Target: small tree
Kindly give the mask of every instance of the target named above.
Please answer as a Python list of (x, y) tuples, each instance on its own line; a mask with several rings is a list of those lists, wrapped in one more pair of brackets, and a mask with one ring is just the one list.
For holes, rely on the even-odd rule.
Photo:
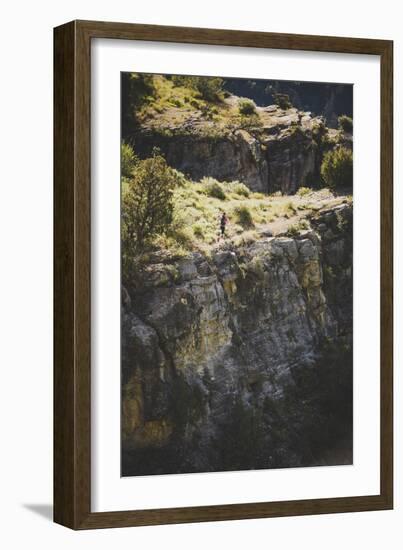
[(325, 183), (329, 188), (334, 189), (341, 186), (351, 186), (353, 182), (353, 158), (352, 151), (344, 147), (339, 147), (327, 152), (324, 156), (321, 167), (321, 175)]
[(195, 86), (203, 98), (208, 101), (215, 101), (220, 98), (220, 94), (222, 91), (224, 80), (218, 77), (195, 77)]
[(256, 107), (255, 102), (247, 98), (243, 98), (239, 100), (239, 104), (238, 105), (240, 114), (248, 116), (256, 113)]
[(353, 130), (353, 122), (352, 118), (351, 118), (346, 115), (342, 115), (338, 117), (338, 119), (339, 129), (346, 133), (352, 134)]
[(272, 93), (275, 104), (279, 107), (284, 110), (286, 110), (292, 107), (292, 105), (288, 94), (276, 93)]
[(146, 245), (150, 243), (156, 235), (163, 233), (167, 230), (173, 219), (173, 192), (176, 186), (181, 185), (181, 179), (178, 172), (168, 166), (164, 158), (155, 150), (152, 157), (138, 162), (128, 182), (127, 188), (122, 201), (122, 237), (123, 255), (128, 261), (134, 255), (143, 251)]
[(175, 86), (183, 86), (197, 91), (206, 101), (215, 101), (219, 99), (223, 91), (224, 79), (217, 77), (191, 76), (176, 75), (172, 77), (172, 81)]
[(172, 75), (170, 78), (174, 86), (179, 87), (183, 86), (186, 87), (192, 87), (192, 83), (191, 79), (192, 77), (181, 75)]

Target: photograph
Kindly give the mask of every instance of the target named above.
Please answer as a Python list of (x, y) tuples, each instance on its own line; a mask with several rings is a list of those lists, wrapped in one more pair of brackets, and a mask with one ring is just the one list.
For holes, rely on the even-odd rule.
[(5, 376), (1, 398), (2, 539), (5, 550), (30, 550), (35, 540), (42, 550), (127, 550), (135, 544), (139, 549), (194, 550), (243, 550), (258, 541), (291, 550), (399, 550), (403, 523), (402, 442), (395, 420), (403, 417), (402, 364), (403, 287), (403, 253), (403, 224), (399, 219), (403, 193), (399, 169), (403, 112), (395, 98), (403, 94), (403, 43), (398, 5), (390, 1), (371, 11), (364, 2), (339, 4), (330, 13), (317, 0), (291, 1), (282, 7), (253, 0), (246, 5), (206, 0), (189, 8), (177, 0), (148, 3), (77, 1), (39, 4), (25, 0), (3, 3), (1, 117), (3, 135), (2, 284), (1, 311), (4, 316), (0, 362)]
[(121, 92), (121, 477), (134, 476), (353, 465), (353, 84), (344, 83), (251, 79), (227, 77), (121, 72)]

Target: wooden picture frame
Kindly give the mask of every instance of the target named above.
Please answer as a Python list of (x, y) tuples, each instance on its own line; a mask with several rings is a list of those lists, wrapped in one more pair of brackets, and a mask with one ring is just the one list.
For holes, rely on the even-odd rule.
[[(84, 21), (73, 21), (54, 29), (54, 357), (54, 521), (73, 529), (102, 528), (286, 516), (391, 509), (393, 505), (393, 392), (392, 359), (393, 331), (392, 308), (393, 226), (392, 209), (393, 147), (392, 104), (393, 42), (384, 40), (284, 34)], [(363, 54), (380, 56), (381, 62), (381, 371), (381, 485), (379, 494), (365, 496), (161, 509), (116, 511), (92, 513), (90, 500), (91, 458), (90, 451), (91, 417), (90, 368), (91, 346), (90, 231), (91, 209), (90, 182), (90, 84), (91, 80), (90, 45), (93, 38), (105, 38), (295, 50)]]

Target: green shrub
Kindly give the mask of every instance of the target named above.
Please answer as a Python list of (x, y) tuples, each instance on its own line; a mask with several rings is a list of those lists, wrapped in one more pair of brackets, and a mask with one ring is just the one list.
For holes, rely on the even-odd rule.
[(172, 75), (171, 78), (171, 80), (174, 85), (175, 86), (179, 87), (180, 86), (188, 87), (189, 85), (190, 79), (191, 77), (180, 75)]
[(302, 230), (308, 230), (310, 228), (309, 223), (307, 220), (304, 219), (299, 222), (299, 229)]
[(251, 114), (247, 115), (241, 115), (241, 114), (237, 117), (233, 117), (233, 123), (235, 123), (235, 129), (243, 129), (248, 131), (252, 131), (260, 129), (264, 125), (260, 117), (257, 112)]
[(245, 229), (249, 229), (253, 227), (254, 227), (253, 219), (250, 210), (245, 206), (240, 206), (236, 208), (234, 212), (236, 217), (236, 222), (240, 225)]
[(300, 231), (309, 229), (309, 224), (307, 220), (300, 220), (298, 223), (290, 225), (288, 228), (287, 233), (288, 236), (297, 236), (300, 232)]
[(130, 145), (122, 141), (121, 148), (121, 175), (125, 177), (130, 177), (138, 161), (138, 159)]
[(251, 192), (249, 188), (244, 184), (237, 180), (235, 180), (230, 182), (226, 182), (223, 184), (225, 190), (231, 193), (234, 193), (241, 196), (246, 198), (249, 197)]
[(324, 155), (321, 167), (321, 175), (326, 185), (331, 189), (342, 186), (351, 186), (353, 182), (353, 158), (352, 151), (344, 147), (340, 147), (328, 152)]
[(234, 186), (234, 188), (233, 189), (236, 194), (246, 197), (246, 198), (249, 197), (250, 193), (250, 189), (244, 184), (240, 182), (237, 182)]
[(170, 78), (175, 86), (183, 86), (194, 90), (198, 92), (202, 98), (208, 101), (215, 101), (219, 99), (222, 94), (222, 91), (224, 80), (218, 77), (190, 76), (175, 75)]
[(128, 266), (136, 254), (141, 253), (144, 249), (157, 235), (165, 232), (171, 224), (173, 217), (173, 191), (181, 182), (177, 172), (168, 166), (164, 158), (155, 151), (152, 157), (138, 162), (126, 184), (125, 191), (122, 195), (122, 251), (124, 268)]
[(275, 104), (279, 107), (284, 110), (286, 110), (292, 107), (289, 96), (288, 94), (277, 93), (273, 93), (273, 97)]
[(296, 236), (299, 234), (299, 229), (297, 224), (292, 224), (294, 225), (289, 226), (287, 231), (287, 235), (291, 237)]
[(256, 113), (256, 107), (255, 102), (251, 100), (246, 98), (243, 98), (239, 100), (238, 106), (240, 114), (248, 116)]
[(203, 186), (205, 191), (208, 196), (222, 200), (226, 200), (226, 194), (222, 186), (218, 181), (213, 178), (209, 177), (205, 177), (200, 182)]
[(194, 77), (195, 86), (203, 98), (208, 101), (214, 101), (220, 98), (220, 94), (224, 83), (223, 79), (216, 77)]
[(178, 170), (171, 168), (170, 170), (172, 175), (176, 177), (176, 187), (184, 187), (189, 180), (186, 177), (183, 173)]
[(353, 130), (353, 122), (352, 118), (351, 118), (346, 115), (342, 115), (338, 117), (338, 119), (339, 129), (346, 133), (352, 134)]

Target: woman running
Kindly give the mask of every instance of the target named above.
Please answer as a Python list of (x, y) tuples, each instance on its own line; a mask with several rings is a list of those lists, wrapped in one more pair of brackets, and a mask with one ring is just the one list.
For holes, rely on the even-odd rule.
[(227, 222), (228, 224), (228, 219), (225, 212), (224, 211), (220, 217), (220, 223), (221, 237), (223, 238), (225, 237), (225, 233)]

